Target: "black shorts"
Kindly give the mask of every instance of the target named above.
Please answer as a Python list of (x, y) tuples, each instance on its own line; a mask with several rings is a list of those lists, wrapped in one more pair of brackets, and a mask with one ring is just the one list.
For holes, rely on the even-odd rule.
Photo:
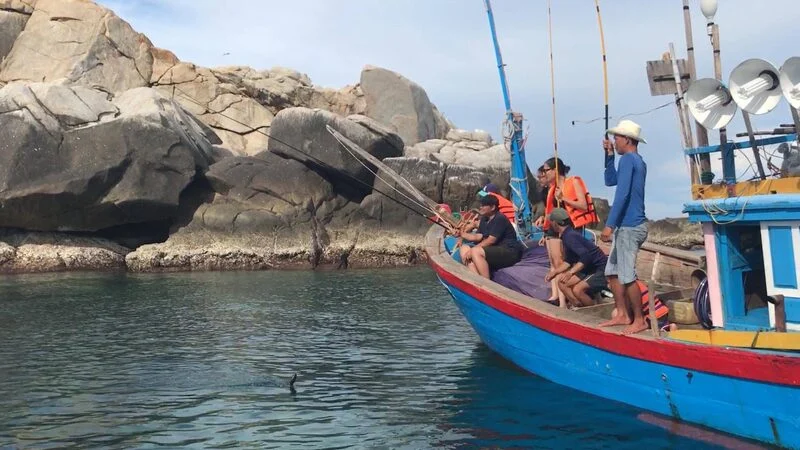
[(511, 266), (515, 264), (521, 260), (522, 252), (518, 250), (516, 250), (503, 246), (493, 245), (495, 246), (484, 247), (487, 262), (491, 270), (496, 270)]
[(597, 293), (604, 289), (608, 289), (607, 280), (605, 274), (605, 268), (603, 267), (598, 269), (592, 273), (579, 272), (579, 277), (582, 281), (586, 281), (589, 285), (589, 289), (588, 293), (592, 295)]

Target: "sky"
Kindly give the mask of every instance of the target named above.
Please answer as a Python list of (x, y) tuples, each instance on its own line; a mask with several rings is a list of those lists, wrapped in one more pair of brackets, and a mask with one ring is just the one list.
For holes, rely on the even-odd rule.
[[(173, 52), (182, 60), (208, 67), (243, 64), (260, 70), (282, 65), (307, 74), (315, 85), (336, 88), (357, 83), (364, 65), (375, 65), (395, 71), (423, 86), (432, 102), (459, 128), (488, 130), (497, 141), (505, 111), (486, 12), (482, 0), (295, 0), (291, 2), (270, 0), (99, 0), (157, 45)], [(597, 19), (593, 0), (553, 0), (552, 14), (557, 136), (559, 154), (574, 174), (583, 177), (592, 195), (612, 199), (614, 190), (603, 185), (602, 147), (603, 119), (589, 124), (571, 122), (604, 116), (602, 63)], [(679, 58), (686, 56), (682, 0), (603, 0), (601, 6), (608, 62), (609, 96), (612, 127), (620, 115), (647, 111), (673, 100), (672, 96), (651, 97), (645, 67), (646, 61), (659, 59), (673, 41)], [(512, 109), (525, 115), (528, 137), (525, 157), (533, 170), (554, 154), (546, 0), (492, 0), (492, 6), (511, 93)], [(721, 0), (715, 20), (720, 26), (723, 82), (735, 66), (749, 58), (763, 58), (778, 67), (789, 57), (798, 56), (796, 23), (800, 22), (797, 0)], [(689, 172), (683, 155), (676, 110), (672, 105), (644, 115), (628, 117), (640, 123), (648, 144), (639, 146), (648, 168), (646, 207), (649, 219), (681, 216), (682, 204), (690, 199)], [(712, 51), (698, 0), (690, 0), (698, 78), (713, 77)], [(771, 114), (752, 117), (756, 129), (767, 129), (792, 120), (785, 99)], [(748, 179), (753, 174), (745, 158), (737, 157), (737, 173)], [(728, 127), (729, 137), (745, 129), (739, 112)], [(722, 177), (717, 154), (711, 158), (718, 179)], [(718, 142), (718, 133), (709, 132), (711, 144)]]

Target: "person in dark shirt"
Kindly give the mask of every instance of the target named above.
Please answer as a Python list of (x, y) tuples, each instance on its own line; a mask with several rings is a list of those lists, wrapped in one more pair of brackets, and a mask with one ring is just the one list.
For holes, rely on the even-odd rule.
[(479, 212), (481, 217), (476, 233), (457, 232), (457, 236), (460, 236), (464, 240), (477, 243), (474, 247), (463, 245), (460, 250), (461, 261), (472, 271), (486, 278), (490, 278), (490, 272), (499, 269), (511, 266), (520, 261), (522, 254), (522, 246), (511, 223), (503, 214), (499, 213), (499, 202), (495, 196), (488, 195), (480, 198)]
[(552, 268), (546, 277), (547, 281), (557, 279), (561, 290), (565, 295), (572, 306), (589, 306), (594, 304), (593, 295), (607, 287), (605, 272), (607, 261), (607, 257), (600, 248), (572, 227), (568, 212), (562, 208), (554, 208), (549, 217), (552, 227), (561, 239), (563, 245), (564, 261), (557, 267)]

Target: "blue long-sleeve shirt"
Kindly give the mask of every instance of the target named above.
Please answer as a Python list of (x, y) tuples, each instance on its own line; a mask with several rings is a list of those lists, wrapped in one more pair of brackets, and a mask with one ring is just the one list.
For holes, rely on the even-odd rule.
[(618, 170), (614, 165), (613, 156), (607, 157), (605, 171), (605, 186), (617, 186), (614, 198), (606, 225), (612, 228), (638, 226), (646, 221), (644, 200), (645, 196), (645, 185), (647, 170), (646, 164), (637, 152), (629, 152), (620, 157)]

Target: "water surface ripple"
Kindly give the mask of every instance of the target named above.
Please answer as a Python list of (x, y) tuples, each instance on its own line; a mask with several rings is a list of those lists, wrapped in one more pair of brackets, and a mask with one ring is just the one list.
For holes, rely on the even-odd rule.
[[(342, 448), (460, 448), (491, 447), (542, 448), (700, 448), (703, 444), (675, 436), (637, 420), (638, 410), (573, 391), (522, 372), (491, 353), (479, 341), (428, 269), (337, 272), (264, 272), (149, 275), (111, 274), (65, 274), (5, 277), (0, 284), (0, 448)], [(286, 381), (297, 372), (297, 394), (291, 395)]]

